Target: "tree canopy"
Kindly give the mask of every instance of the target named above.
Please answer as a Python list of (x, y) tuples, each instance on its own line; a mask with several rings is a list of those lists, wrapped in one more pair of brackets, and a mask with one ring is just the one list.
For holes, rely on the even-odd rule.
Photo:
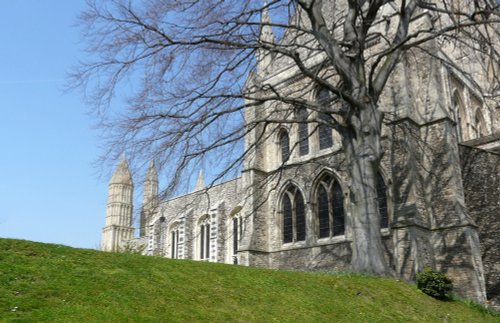
[[(80, 22), (89, 58), (72, 72), (72, 85), (85, 90), (86, 96), (101, 119), (106, 138), (105, 160), (115, 160), (124, 150), (135, 164), (146, 165), (151, 158), (169, 175), (171, 188), (178, 185), (183, 175), (195, 165), (210, 159), (216, 164), (215, 181), (233, 170), (239, 171), (244, 160), (258, 144), (243, 146), (245, 136), (259, 127), (297, 122), (289, 118), (292, 112), (271, 114), (262, 119), (245, 117), (245, 110), (270, 102), (282, 104), (288, 110), (305, 108), (309, 111), (329, 114), (329, 119), (310, 118), (305, 121), (332, 127), (340, 134), (352, 177), (353, 218), (368, 217), (372, 229), (360, 224), (358, 243), (379, 229), (376, 202), (365, 202), (376, 200), (376, 174), (383, 151), (380, 143), (381, 129), (384, 118), (379, 102), (387, 83), (403, 56), (413, 51), (433, 57), (474, 81), (474, 76), (456, 61), (459, 56), (481, 57), (482, 64), (476, 64), (489, 79), (488, 86), (481, 84), (482, 94), (491, 98), (498, 94), (499, 30), (500, 16), (498, 3), (490, 0), (465, 1), (461, 0), (343, 0), (283, 0), (255, 1), (96, 0), (88, 2), (88, 9), (81, 15)], [(269, 73), (287, 67), (291, 74), (297, 74), (310, 80), (311, 88), (284, 91)], [(303, 94), (316, 88), (326, 89), (333, 104), (324, 104)], [(127, 104), (116, 113), (109, 113), (108, 107), (118, 94), (126, 96)], [(370, 272), (382, 273), (386, 268), (382, 265), (357, 264)], [(381, 247), (378, 241), (378, 253), (374, 262), (382, 262)], [(380, 241), (379, 232), (374, 239)]]

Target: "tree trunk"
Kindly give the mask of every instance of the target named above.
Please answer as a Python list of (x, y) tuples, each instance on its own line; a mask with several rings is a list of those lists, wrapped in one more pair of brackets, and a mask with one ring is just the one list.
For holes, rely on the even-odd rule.
[(382, 115), (374, 104), (370, 104), (356, 114), (349, 117), (347, 121), (350, 126), (350, 131), (342, 136), (346, 154), (351, 181), (350, 186), (350, 205), (352, 220), (353, 241), (352, 246), (352, 269), (357, 272), (362, 272), (380, 275), (389, 275), (390, 271), (385, 260), (380, 231), (380, 219), (377, 195), (377, 178), (382, 152), (380, 141)]

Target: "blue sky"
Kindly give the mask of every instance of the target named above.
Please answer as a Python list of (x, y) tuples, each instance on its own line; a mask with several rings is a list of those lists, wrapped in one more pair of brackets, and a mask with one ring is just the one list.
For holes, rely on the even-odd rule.
[(107, 178), (98, 179), (92, 164), (99, 154), (98, 132), (92, 129), (93, 120), (85, 114), (87, 110), (78, 92), (66, 93), (62, 92), (67, 72), (82, 55), (78, 29), (74, 27), (78, 13), (84, 8), (84, 0), (0, 0), (0, 150), (0, 236), (64, 244), (77, 247), (94, 248), (98, 246), (104, 221), (107, 192)]

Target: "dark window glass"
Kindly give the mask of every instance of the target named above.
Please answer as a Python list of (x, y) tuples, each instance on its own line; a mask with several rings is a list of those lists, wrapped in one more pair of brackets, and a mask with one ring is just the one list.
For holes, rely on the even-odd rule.
[(318, 91), (317, 96), (317, 102), (321, 105), (325, 106), (329, 104), (332, 100), (330, 90), (329, 92), (326, 88), (322, 88)]
[(208, 224), (205, 226), (206, 230), (206, 251), (205, 249), (206, 254), (206, 258), (209, 259), (210, 255), (210, 225)]
[(205, 229), (204, 225), (201, 225), (200, 230), (200, 259), (204, 259), (204, 249), (205, 233)]
[(380, 224), (381, 228), (388, 228), (389, 224), (388, 213), (387, 205), (386, 186), (384, 182), (383, 178), (380, 173), (378, 174), (377, 175), (377, 188), (378, 202), (380, 217)]
[(344, 218), (343, 195), (341, 188), (339, 183), (335, 181), (332, 187), (332, 199), (333, 221), (333, 235), (335, 236), (339, 235), (343, 235), (345, 230)]
[(328, 196), (327, 192), (323, 186), (324, 185), (320, 185), (318, 191), (318, 207), (319, 229), (319, 237), (321, 238), (325, 237), (329, 237), (330, 233), (329, 214), (329, 209)]
[(298, 119), (299, 123), (298, 127), (299, 149), (299, 154), (300, 156), (307, 155), (309, 152), (309, 139), (308, 126), (307, 119), (308, 115), (307, 114), (307, 110), (303, 108), (302, 108), (298, 110)]
[(176, 260), (179, 256), (178, 256), (179, 240), (179, 230), (176, 230), (176, 240), (175, 255)]
[(304, 241), (306, 236), (305, 213), (305, 207), (303, 198), (300, 192), (299, 193), (298, 189), (295, 195), (295, 212), (296, 222), (295, 220), (296, 228), (296, 241)]
[(239, 218), (235, 217), (233, 219), (233, 254), (235, 254), (237, 253), (238, 245), (238, 219)]
[(455, 127), (456, 127), (457, 133), (459, 140), (463, 140), (462, 123), (462, 115), (463, 111), (461, 107), (461, 101), (460, 96), (456, 91), (453, 96), (453, 104), (454, 112), (456, 115), (456, 121), (457, 123)]
[[(318, 128), (319, 136), (319, 145), (320, 149), (325, 149), (331, 147), (333, 144), (332, 132), (332, 128), (328, 125), (323, 123), (321, 123)], [(332, 117), (328, 114), (324, 113), (320, 113), (319, 116), (320, 120), (326, 123), (331, 123), (332, 119)]]
[(291, 202), (289, 197), (286, 193), (283, 198), (283, 239), (284, 243), (292, 242), (293, 240), (293, 228), (292, 207)]
[(176, 244), (175, 246), (176, 242), (176, 232), (174, 231), (172, 231), (171, 236), (172, 234), (171, 251), (171, 258), (175, 259), (176, 258), (175, 254)]
[(241, 216), (238, 221), (239, 223), (239, 232), (238, 241), (240, 241), (243, 233), (243, 219)]
[[(325, 149), (330, 147), (333, 145), (332, 132), (331, 127), (327, 124), (332, 122), (332, 116), (324, 112), (319, 112), (319, 118), (321, 122), (318, 128), (319, 138), (319, 145), (320, 149)], [(331, 92), (324, 88), (323, 88), (318, 91), (317, 96), (317, 101), (320, 106), (325, 107), (329, 105), (332, 100)]]
[(282, 130), (279, 137), (281, 152), (282, 162), (286, 162), (289, 158), (290, 154), (289, 145), (289, 137), (287, 132), (283, 130)]

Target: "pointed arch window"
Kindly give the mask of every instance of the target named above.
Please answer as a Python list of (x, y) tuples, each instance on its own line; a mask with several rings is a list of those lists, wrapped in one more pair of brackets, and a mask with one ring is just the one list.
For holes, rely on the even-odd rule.
[(340, 184), (336, 181), (335, 181), (331, 175), (327, 174), (322, 177), (319, 183), (316, 196), (317, 201), (317, 212), (319, 229), (318, 234), (319, 238), (323, 238), (344, 235), (345, 229), (345, 217), (343, 193)]
[[(317, 115), (320, 122), (318, 127), (319, 145), (320, 150), (328, 148), (333, 145), (332, 128), (328, 125), (332, 123), (333, 119), (331, 115), (325, 112), (321, 112)], [(321, 88), (317, 94), (317, 103), (322, 107), (326, 107), (331, 103), (332, 99), (331, 92), (324, 88)]]
[(170, 258), (175, 259), (179, 259), (179, 228), (178, 230), (177, 228), (170, 231), (171, 239), (172, 239), (170, 243)]
[(377, 193), (378, 205), (380, 217), (380, 227), (383, 228), (388, 228), (389, 226), (389, 220), (387, 202), (387, 191), (385, 183), (383, 178), (381, 174), (379, 172), (377, 175)]
[(486, 135), (486, 128), (483, 116), (479, 108), (477, 108), (475, 115), (473, 129), (475, 136), (475, 138), (478, 138), (482, 136)]
[(453, 106), (453, 112), (455, 116), (457, 134), (458, 140), (463, 141), (464, 139), (464, 134), (465, 124), (463, 119), (465, 115), (464, 114), (464, 109), (461, 97), (457, 90), (455, 90), (453, 96), (452, 102)]
[(199, 231), (198, 247), (199, 251), (199, 259), (202, 260), (209, 260), (210, 258), (210, 225), (209, 216), (206, 216), (201, 222), (200, 220)]
[(243, 229), (243, 220), (242, 216), (238, 215), (235, 215), (232, 219), (231, 226), (232, 224), (232, 254), (233, 264), (238, 264), (238, 259), (237, 255), (242, 235)]
[(297, 111), (298, 130), (299, 148), (299, 155), (302, 156), (307, 155), (309, 152), (309, 133), (307, 120), (308, 118), (308, 113), (306, 109), (304, 108), (299, 108)]
[(300, 241), (304, 241), (306, 238), (305, 204), (303, 197), (299, 190), (296, 187), (292, 186), (284, 193), (282, 200), (283, 228), (283, 242), (288, 243)]
[(290, 156), (289, 137), (288, 133), (286, 130), (282, 129), (279, 134), (279, 144), (280, 146), (282, 163), (287, 162)]

